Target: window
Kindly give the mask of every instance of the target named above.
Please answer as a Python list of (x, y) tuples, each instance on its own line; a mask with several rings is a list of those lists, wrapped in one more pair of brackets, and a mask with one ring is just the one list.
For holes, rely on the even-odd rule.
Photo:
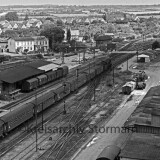
[(32, 50), (32, 47), (30, 47), (30, 50)]
[(17, 42), (17, 47), (19, 44), (19, 42)]

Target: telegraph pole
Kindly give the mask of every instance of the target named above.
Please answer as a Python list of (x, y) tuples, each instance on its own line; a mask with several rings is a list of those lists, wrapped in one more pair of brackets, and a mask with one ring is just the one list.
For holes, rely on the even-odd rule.
[(113, 68), (113, 87), (114, 85), (114, 66)]
[(38, 139), (37, 126), (37, 89), (36, 87), (35, 94), (35, 113), (36, 125), (35, 129), (36, 133), (36, 153), (38, 150)]
[(127, 58), (127, 72), (128, 70), (128, 56)]
[(79, 73), (79, 69), (77, 67), (76, 72), (77, 84), (77, 89), (76, 89), (78, 92), (78, 79)]
[[(63, 114), (65, 115), (66, 114), (66, 110), (65, 99), (64, 100), (64, 107)], [(64, 95), (66, 93), (65, 90), (66, 84), (65, 83), (63, 84), (64, 88)]]
[(43, 126), (44, 117), (43, 116), (43, 102), (42, 105), (42, 131), (44, 129)]
[(137, 64), (138, 62), (138, 49), (136, 53), (137, 55)]
[[(94, 102), (95, 100), (95, 93), (96, 85), (95, 87), (96, 84), (95, 83), (96, 79), (94, 77)], [(95, 48), (94, 50), (94, 70), (95, 68)]]

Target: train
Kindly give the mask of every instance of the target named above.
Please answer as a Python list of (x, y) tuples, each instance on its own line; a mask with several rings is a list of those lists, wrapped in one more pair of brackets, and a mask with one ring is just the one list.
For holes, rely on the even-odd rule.
[[(32, 100), (28, 103), (25, 104), (20, 107), (18, 107), (11, 111), (0, 117), (0, 137), (2, 137), (6, 136), (9, 132), (28, 120), (35, 117), (36, 115), (62, 99), (82, 86), (86, 83), (88, 82), (96, 76), (100, 74), (104, 71), (110, 70), (112, 65), (110, 59), (106, 59), (104, 63), (104, 61), (96, 65), (94, 69), (90, 69), (90, 70), (79, 74), (78, 76), (72, 77), (64, 82), (55, 86), (54, 88), (43, 95), (39, 96), (37, 94), (37, 97)], [(31, 86), (32, 85), (28, 86), (29, 90), (38, 84), (34, 84)], [(32, 83), (30, 79), (30, 83), (28, 81), (28, 84)], [(40, 83), (43, 84), (43, 83), (44, 82)]]
[(22, 91), (25, 92), (29, 92), (48, 83), (52, 81), (54, 81), (63, 77), (67, 76), (67, 75), (69, 71), (68, 66), (64, 66), (62, 67), (61, 67), (56, 70), (44, 73), (44, 74), (37, 76), (33, 78), (28, 79), (23, 81), (22, 86)]

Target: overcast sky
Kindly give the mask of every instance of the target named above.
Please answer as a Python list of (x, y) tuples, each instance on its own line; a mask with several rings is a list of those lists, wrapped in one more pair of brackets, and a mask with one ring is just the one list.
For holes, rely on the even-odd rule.
[(43, 4), (50, 4), (67, 5), (94, 5), (98, 4), (99, 5), (141, 5), (145, 4), (143, 5), (150, 4), (160, 4), (160, 0), (0, 0), (0, 4), (1, 6), (8, 5), (23, 5), (38, 4), (36, 5)]

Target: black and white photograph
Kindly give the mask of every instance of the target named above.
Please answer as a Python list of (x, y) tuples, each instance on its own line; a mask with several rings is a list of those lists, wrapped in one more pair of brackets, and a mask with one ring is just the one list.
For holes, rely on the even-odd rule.
[(160, 160), (160, 0), (155, 0), (51, 0), (0, 0), (0, 160)]

